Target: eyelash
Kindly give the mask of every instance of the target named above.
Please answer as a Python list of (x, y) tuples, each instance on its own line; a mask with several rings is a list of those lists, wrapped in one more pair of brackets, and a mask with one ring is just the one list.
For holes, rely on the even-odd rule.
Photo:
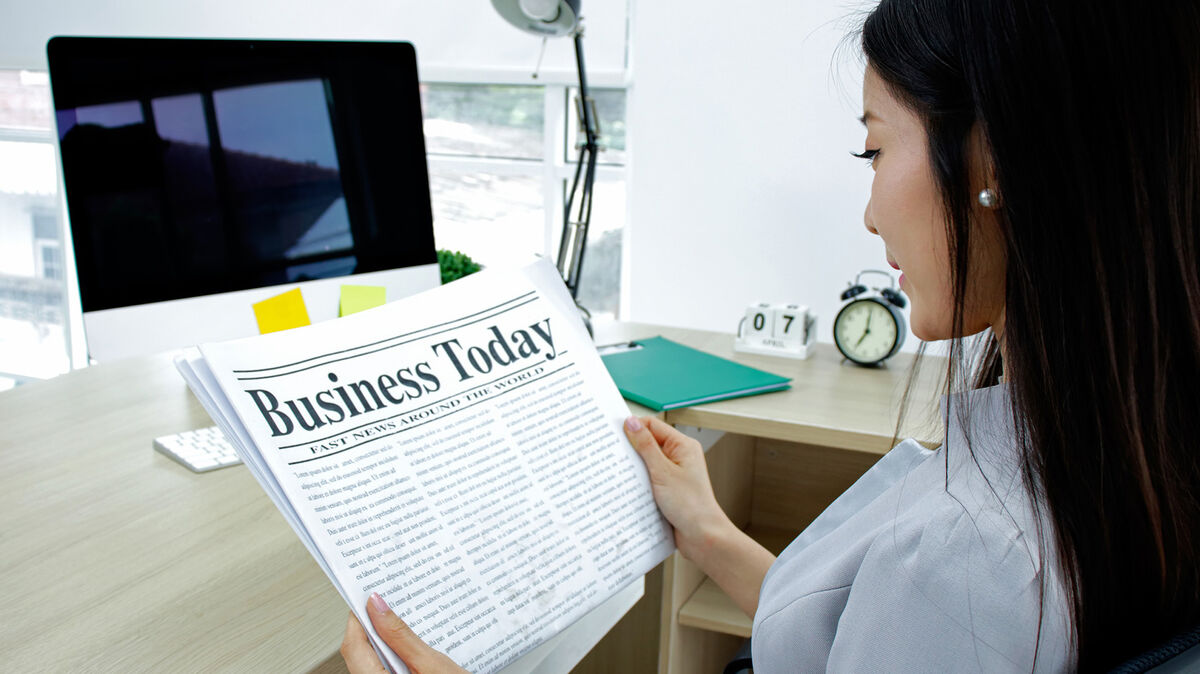
[(862, 153), (852, 152), (850, 154), (855, 157), (866, 160), (872, 167), (876, 159), (880, 152), (879, 148), (870, 150), (866, 150)]

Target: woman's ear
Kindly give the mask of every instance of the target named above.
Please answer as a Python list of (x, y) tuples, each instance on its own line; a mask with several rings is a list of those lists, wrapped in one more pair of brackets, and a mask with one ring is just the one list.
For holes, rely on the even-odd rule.
[(985, 209), (992, 210), (998, 208), (1002, 199), (1002, 191), (997, 183), (995, 168), (990, 145), (980, 125), (977, 121), (969, 131), (967, 144), (968, 150), (969, 178), (972, 200)]

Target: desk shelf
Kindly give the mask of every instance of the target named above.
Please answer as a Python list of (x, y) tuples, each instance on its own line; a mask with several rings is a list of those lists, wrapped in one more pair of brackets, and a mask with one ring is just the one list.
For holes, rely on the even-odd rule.
[[(878, 459), (878, 454), (835, 447), (804, 444), (727, 432), (705, 455), (716, 498), (731, 520), (777, 556), (819, 513)], [(659, 674), (678, 674), (710, 670), (733, 655), (751, 633), (752, 621), (699, 567), (677, 554), (668, 560), (664, 577), (662, 627)]]
[[(706, 578), (680, 609), (678, 615), (678, 623), (682, 625), (747, 638), (751, 635), (752, 621), (712, 579)], [(746, 532), (777, 556), (795, 537), (794, 532), (770, 527), (751, 527)]]
[(751, 637), (752, 621), (717, 585), (711, 578), (706, 578), (700, 586), (680, 609), (678, 616), (678, 624), (685, 626), (747, 638)]

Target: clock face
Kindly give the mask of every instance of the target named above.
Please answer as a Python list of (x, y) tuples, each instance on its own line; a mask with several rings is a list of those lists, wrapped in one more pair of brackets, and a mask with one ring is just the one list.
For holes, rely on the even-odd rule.
[(844, 307), (835, 318), (834, 335), (837, 346), (845, 356), (858, 363), (867, 364), (876, 363), (888, 357), (897, 343), (899, 327), (891, 311), (881, 303), (870, 299), (860, 299), (852, 302)]

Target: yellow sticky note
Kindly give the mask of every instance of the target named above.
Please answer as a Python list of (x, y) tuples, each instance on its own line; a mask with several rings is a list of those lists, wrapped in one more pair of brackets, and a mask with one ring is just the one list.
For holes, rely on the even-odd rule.
[(300, 288), (296, 288), (279, 295), (253, 304), (253, 308), (259, 328), (260, 334), (264, 334), (309, 325), (310, 321)]
[(342, 285), (339, 306), (339, 317), (348, 315), (385, 304), (386, 300), (386, 288), (381, 286), (346, 285)]

